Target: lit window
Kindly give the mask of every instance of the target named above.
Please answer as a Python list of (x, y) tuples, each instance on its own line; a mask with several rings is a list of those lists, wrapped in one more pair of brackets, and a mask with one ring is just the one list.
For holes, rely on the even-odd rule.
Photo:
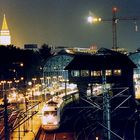
[(94, 71), (91, 71), (91, 76), (94, 76)]
[(81, 75), (82, 77), (86, 77), (89, 76), (89, 71), (87, 70), (81, 70)]
[(110, 70), (106, 70), (106, 76), (111, 76), (112, 75), (112, 71)]
[(101, 76), (101, 71), (91, 71), (91, 76)]
[(114, 75), (118, 76), (121, 75), (121, 70), (119, 69), (115, 69), (117, 70), (114, 70), (113, 74), (114, 72)]
[(71, 75), (74, 77), (79, 77), (80, 75), (79, 71), (77, 70), (73, 70), (72, 72), (71, 70)]

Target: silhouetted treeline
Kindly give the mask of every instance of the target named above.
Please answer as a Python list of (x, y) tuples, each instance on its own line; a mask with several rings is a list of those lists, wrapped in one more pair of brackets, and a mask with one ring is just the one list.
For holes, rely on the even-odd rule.
[(45, 60), (46, 60), (52, 55), (51, 53), (51, 49), (48, 45), (44, 44), (38, 51), (29, 50), (25, 50), (17, 48), (16, 47), (12, 45), (8, 46), (0, 46), (0, 80), (9, 80), (18, 79), (22, 77), (24, 77), (25, 80), (29, 80), (33, 77), (40, 77), (42, 74), (42, 69), (41, 69), (44, 64)]

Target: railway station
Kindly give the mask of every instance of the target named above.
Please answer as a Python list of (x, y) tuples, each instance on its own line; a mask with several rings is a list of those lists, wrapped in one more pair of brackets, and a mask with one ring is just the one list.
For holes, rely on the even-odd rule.
[[(47, 1), (34, 1), (36, 0), (24, 1), (14, 0), (14, 2), (9, 0), (1, 0), (0, 5), (1, 12), (0, 47), (0, 140), (140, 140), (140, 67), (140, 38), (139, 26), (140, 0), (126, 2), (124, 1), (101, 1), (95, 0), (81, 1), (75, 0), (67, 1), (61, 0)], [(121, 10), (122, 15), (118, 15)]]
[[(69, 95), (65, 96), (68, 103), (63, 110), (62, 118), (60, 122), (65, 120), (65, 116), (69, 116), (69, 121), (64, 124), (71, 127), (76, 124), (75, 128), (70, 129), (78, 129), (78, 138), (83, 137), (82, 134), (85, 133), (92, 135), (89, 133), (94, 133), (94, 135), (89, 137), (97, 138), (96, 137), (119, 139), (125, 137), (129, 137), (133, 138), (133, 134), (128, 135), (129, 127), (134, 127), (133, 119), (137, 116), (135, 105), (135, 94), (133, 84), (133, 70), (136, 66), (128, 57), (127, 55), (122, 54), (118, 52), (103, 48), (102, 48), (97, 51), (93, 53), (82, 52), (78, 53), (72, 53), (68, 54), (63, 52), (63, 56), (59, 54), (53, 58), (53, 61), (49, 60), (52, 64), (54, 69), (53, 70), (52, 77), (56, 76), (56, 80), (59, 76), (63, 76), (65, 72), (65, 86), (67, 79), (69, 84), (71, 83), (77, 85), (78, 93), (76, 91), (75, 95)], [(56, 67), (60, 65), (58, 58), (70, 58), (69, 63), (64, 59), (60, 62), (67, 62), (67, 66), (65, 63), (65, 69), (62, 64), (59, 70), (61, 75), (58, 74), (58, 68)], [(135, 114), (133, 117), (132, 122), (128, 123), (128, 119), (131, 114)], [(89, 127), (84, 133), (83, 130), (80, 129), (80, 127), (85, 129)], [(89, 129), (93, 129), (93, 126), (97, 128), (92, 132)], [(48, 71), (46, 71), (45, 76), (48, 76)], [(79, 112), (83, 112), (80, 114), (81, 118), (79, 118)], [(74, 118), (78, 118), (78, 121), (74, 120)], [(82, 120), (83, 124), (79, 124)], [(122, 127), (119, 126), (123, 123)], [(62, 123), (62, 129), (64, 127)], [(90, 128), (89, 124), (92, 124)], [(138, 123), (137, 127), (140, 125)], [(79, 134), (81, 132), (81, 137)], [(117, 132), (118, 133), (112, 133)]]
[[(135, 97), (135, 91), (133, 83), (133, 70), (136, 69), (136, 66), (127, 55), (111, 50), (103, 48), (93, 52), (81, 51), (83, 52), (64, 49), (57, 54), (47, 60), (43, 69), (43, 79), (41, 79), (42, 84), (40, 97), (38, 97), (36, 92), (40, 88), (36, 89), (37, 85), (32, 85), (28, 94), (32, 100), (31, 106), (28, 106), (25, 99), (25, 105), (26, 105), (25, 112), (23, 111), (19, 114), (20, 120), (18, 117), (16, 122), (11, 123), (13, 127), (10, 132), (11, 139), (19, 138), (26, 139), (28, 138), (33, 139), (46, 139), (47, 137), (51, 139), (59, 138), (66, 139), (72, 139), (81, 140), (84, 136), (84, 139), (96, 139), (100, 140), (105, 139), (112, 140), (125, 139), (129, 138), (133, 139), (135, 137), (139, 138), (137, 131), (139, 128), (139, 123), (137, 119), (138, 115), (138, 110)], [(1, 135), (5, 134), (3, 127), (1, 130)], [(135, 133), (129, 133), (130, 130), (135, 131)], [(14, 119), (14, 116), (10, 117)]]

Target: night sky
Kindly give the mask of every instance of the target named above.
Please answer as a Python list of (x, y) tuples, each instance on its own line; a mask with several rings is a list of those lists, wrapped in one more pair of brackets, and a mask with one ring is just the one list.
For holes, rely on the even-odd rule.
[[(89, 13), (90, 12), (105, 19), (107, 18), (112, 19), (112, 7), (114, 6), (118, 7), (118, 11), (117, 16), (120, 17), (133, 17), (137, 16), (140, 17), (140, 0), (0, 0), (0, 26), (1, 26), (4, 12), (6, 16), (8, 24), (12, 37), (12, 43), (17, 46), (21, 47), (25, 44), (37, 43), (39, 46), (44, 43), (55, 46), (80, 47), (88, 47), (94, 44), (96, 44), (98, 48), (104, 47), (107, 48), (112, 48), (112, 22), (104, 22), (96, 24), (91, 25), (87, 23), (86, 19)], [(138, 48), (140, 48), (140, 21), (136, 21), (139, 28), (139, 32), (135, 32), (135, 28), (134, 21), (120, 21), (117, 25), (118, 47), (122, 47), (127, 49), (130, 51), (134, 51)]]

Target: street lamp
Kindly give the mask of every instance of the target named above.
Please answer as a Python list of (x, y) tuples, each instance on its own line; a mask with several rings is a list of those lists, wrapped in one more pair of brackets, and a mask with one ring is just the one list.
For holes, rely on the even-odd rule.
[(19, 82), (21, 82), (19, 80), (15, 80), (15, 86), (18, 90), (19, 86)]
[[(65, 84), (65, 98), (67, 95), (67, 83), (69, 82), (68, 78), (67, 80), (64, 80)], [(67, 99), (67, 98), (66, 97), (66, 99)]]
[(112, 43), (113, 41), (112, 49), (116, 51), (117, 51), (118, 47), (117, 46), (117, 25), (118, 21), (130, 21), (128, 20), (134, 21), (135, 27), (135, 31), (138, 31), (138, 26), (137, 28), (136, 20), (138, 20), (138, 18), (134, 17), (116, 17), (116, 14), (118, 10), (116, 7), (113, 7), (112, 10), (112, 18), (110, 19), (103, 19), (99, 17), (95, 17), (91, 15), (91, 12), (90, 14), (87, 19), (87, 20), (90, 24), (104, 21), (111, 21), (112, 23)]
[(51, 77), (47, 76), (49, 77), (46, 77), (47, 85), (48, 87), (50, 85), (51, 81)]
[(5, 140), (9, 140), (9, 131), (8, 118), (8, 112), (7, 105), (8, 107), (7, 93), (6, 94), (7, 91), (5, 89), (4, 84), (8, 83), (4, 80), (5, 81), (2, 81), (0, 82), (2, 85), (3, 98), (4, 106), (4, 128), (5, 126), (4, 132), (5, 136)]
[(67, 91), (67, 83), (70, 81), (67, 79), (61, 79), (60, 82), (64, 83), (65, 88), (64, 86), (65, 90), (65, 99), (66, 101)]
[(7, 82), (9, 85), (9, 90), (11, 87), (12, 81), (7, 81)]
[(34, 101), (35, 99), (35, 94), (34, 96), (35, 88), (34, 89), (36, 82), (37, 78), (32, 78), (33, 83), (32, 84), (32, 96)]
[(35, 83), (37, 79), (38, 78), (32, 78), (33, 84), (35, 84)]
[(4, 86), (6, 83), (5, 79), (4, 81), (1, 81), (2, 87), (3, 97), (4, 99), (4, 94), (5, 86)]
[(20, 66), (21, 67), (25, 66), (24, 65), (21, 61)]
[(31, 88), (31, 92), (32, 96), (31, 94), (32, 97), (32, 101), (33, 99), (33, 85), (31, 81), (29, 81), (28, 84)]

